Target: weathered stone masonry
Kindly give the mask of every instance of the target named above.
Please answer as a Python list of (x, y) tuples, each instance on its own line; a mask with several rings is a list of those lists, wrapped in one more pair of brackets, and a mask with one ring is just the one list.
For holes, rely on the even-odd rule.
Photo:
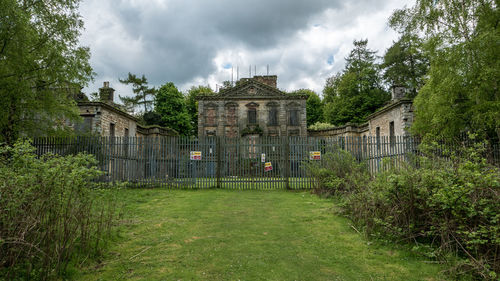
[(198, 136), (214, 136), (237, 137), (244, 135), (287, 136), (307, 136), (306, 111), (306, 102), (307, 96), (301, 95), (290, 95), (276, 89), (277, 76), (256, 76), (251, 79), (241, 79), (237, 86), (221, 90), (219, 94), (211, 96), (204, 96), (198, 97)]

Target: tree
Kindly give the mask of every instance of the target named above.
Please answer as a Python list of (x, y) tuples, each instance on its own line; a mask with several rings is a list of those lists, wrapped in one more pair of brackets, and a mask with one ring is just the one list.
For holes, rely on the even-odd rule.
[(417, 95), (418, 90), (423, 86), (425, 77), (428, 71), (429, 65), (429, 60), (422, 48), (422, 40), (415, 35), (409, 34), (403, 34), (399, 40), (393, 43), (393, 44), (386, 52), (384, 56), (384, 60), (381, 66), (385, 70), (383, 77), (388, 84), (393, 85), (403, 86), (407, 89), (408, 97), (413, 98)]
[(349, 122), (356, 123), (364, 122), (366, 117), (384, 104), (389, 99), (389, 95), (382, 86), (378, 63), (376, 64), (375, 52), (367, 48), (368, 40), (361, 40), (359, 41), (354, 41), (354, 48), (346, 58), (346, 65), (344, 71), (336, 74), (327, 80), (324, 90), (326, 104), (324, 110), (325, 121), (337, 126), (345, 124)]
[(199, 86), (195, 87), (193, 86), (188, 92), (187, 94), (186, 101), (187, 110), (191, 118), (191, 125), (193, 129), (192, 130), (191, 135), (197, 135), (198, 129), (198, 103), (196, 98), (199, 96), (204, 95), (211, 95), (215, 94), (211, 88), (207, 86)]
[(498, 49), (500, 38), (499, 26), (500, 12), (498, 8), (498, 1), (488, 0), (442, 0), (438, 1), (428, 0), (418, 0), (413, 7), (396, 11), (391, 18), (391, 22), (394, 27), (412, 31), (423, 30), (424, 47), (430, 58), (430, 66), (428, 78), (415, 99), (416, 117), (412, 128), (414, 133), (422, 135), (436, 135), (451, 138), (457, 137), (466, 132), (472, 132), (491, 140), (498, 140), (500, 136), (500, 93), (498, 83), (499, 79), (500, 63)]
[(0, 2), (0, 99), (2, 103), (2, 109), (0, 113), (0, 142), (13, 143), (20, 134), (31, 136), (56, 133), (67, 127), (65, 121), (75, 121), (79, 119), (79, 113), (75, 102), (72, 98), (74, 94), (79, 91), (81, 86), (85, 86), (91, 78), (93, 73), (88, 61), (90, 56), (89, 49), (85, 47), (81, 47), (78, 40), (83, 24), (78, 11), (79, 0), (27, 1), (6, 0)]
[(134, 74), (128, 73), (128, 77), (125, 79), (119, 79), (120, 82), (127, 85), (132, 84), (133, 92), (135, 96), (131, 97), (127, 97), (119, 96), (121, 101), (123, 102), (126, 108), (130, 108), (134, 109), (139, 106), (144, 106), (144, 113), (151, 111), (154, 103), (154, 98), (156, 94), (156, 90), (153, 86), (151, 89), (148, 85), (147, 79), (144, 75), (140, 78)]
[(318, 122), (322, 122), (323, 120), (323, 106), (324, 106), (320, 98), (314, 91), (307, 89), (298, 89), (300, 90), (293, 91), (292, 94), (296, 94), (307, 95), (306, 105), (307, 119), (307, 125), (308, 127)]
[(187, 110), (184, 97), (172, 82), (168, 82), (159, 89), (155, 99), (155, 110), (161, 117), (162, 122), (161, 126), (169, 127), (179, 132), (179, 134), (187, 136), (191, 134), (192, 130), (190, 116)]

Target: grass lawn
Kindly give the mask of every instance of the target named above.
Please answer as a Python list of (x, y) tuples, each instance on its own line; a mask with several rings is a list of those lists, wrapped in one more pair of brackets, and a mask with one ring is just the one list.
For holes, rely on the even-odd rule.
[(124, 203), (125, 216), (120, 231), (120, 237), (111, 243), (109, 250), (100, 264), (89, 265), (74, 277), (79, 280), (320, 280), (442, 280), (440, 265), (425, 263), (423, 258), (419, 258), (404, 250), (369, 242), (351, 228), (348, 220), (334, 214), (332, 201), (304, 192), (233, 190), (206, 190), (126, 189), (121, 194), (120, 201)]

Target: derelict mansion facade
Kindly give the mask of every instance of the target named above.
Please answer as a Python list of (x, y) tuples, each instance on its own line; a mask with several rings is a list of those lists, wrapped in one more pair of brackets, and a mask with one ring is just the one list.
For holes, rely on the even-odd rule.
[(198, 97), (198, 136), (221, 136), (231, 138), (245, 136), (307, 136), (306, 111), (306, 102), (307, 96), (286, 94), (277, 88), (277, 76), (273, 75), (255, 76), (251, 78), (241, 79), (236, 86), (220, 90), (216, 95)]

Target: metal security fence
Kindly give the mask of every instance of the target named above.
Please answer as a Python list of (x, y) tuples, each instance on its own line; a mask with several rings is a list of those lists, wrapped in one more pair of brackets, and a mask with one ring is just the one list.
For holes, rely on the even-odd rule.
[[(321, 161), (325, 153), (334, 153), (340, 149), (351, 152), (358, 161), (365, 161), (371, 173), (376, 173), (389, 167), (397, 167), (410, 160), (414, 154), (419, 154), (419, 139), (412, 137), (256, 137), (230, 138), (213, 137), (197, 138), (173, 137), (80, 137), (66, 138), (37, 138), (32, 141), (39, 155), (50, 153), (64, 155), (85, 152), (95, 155), (104, 174), (99, 180), (105, 182), (127, 182), (140, 186), (159, 186), (189, 188), (209, 188), (213, 187), (243, 189), (308, 189), (314, 187), (314, 180), (308, 174), (306, 166), (309, 161)], [(488, 159), (493, 163), (500, 163), (499, 145), (489, 146)], [(442, 150), (439, 145), (435, 148), (435, 154), (447, 157), (445, 150), (449, 145), (442, 144)]]

